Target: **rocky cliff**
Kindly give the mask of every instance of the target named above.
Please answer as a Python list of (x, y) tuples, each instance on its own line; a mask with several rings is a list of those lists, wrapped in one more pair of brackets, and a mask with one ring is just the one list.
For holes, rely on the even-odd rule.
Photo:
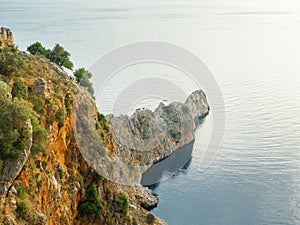
[(135, 176), (122, 177), (122, 182), (131, 184), (129, 182), (140, 183), (142, 174), (153, 164), (160, 161), (169, 156), (178, 149), (194, 141), (195, 137), (195, 130), (200, 120), (209, 113), (209, 107), (205, 93), (201, 90), (197, 90), (190, 94), (184, 103), (174, 102), (167, 105), (160, 103), (158, 107), (153, 111), (146, 109), (138, 109), (132, 116), (124, 115), (116, 117), (112, 115), (108, 115), (107, 117), (111, 126), (114, 145), (114, 152), (124, 164), (123, 168), (129, 168), (135, 164)]
[[(76, 94), (80, 93), (80, 95), (89, 106), (93, 115), (94, 127), (97, 127), (98, 139), (108, 154), (113, 154), (115, 150), (110, 124), (103, 121), (103, 116), (98, 112), (93, 99), (84, 88), (77, 86), (73, 79), (59, 67), (40, 55), (31, 55), (21, 51), (13, 46), (8, 46), (0, 50), (0, 100), (1, 104), (0, 127), (0, 224), (123, 224), (148, 224), (151, 213), (140, 207), (149, 204), (157, 204), (158, 199), (150, 190), (140, 186), (134, 187), (124, 186), (111, 181), (100, 175), (85, 160), (78, 146), (78, 140), (73, 133), (76, 128), (73, 107), (76, 107)], [(158, 218), (154, 217), (154, 224), (165, 224)]]
[(142, 224), (166, 224), (145, 209), (157, 205), (158, 197), (150, 190), (140, 185), (142, 174), (153, 164), (169, 156), (179, 148), (193, 141), (195, 129), (200, 119), (208, 114), (209, 108), (205, 94), (200, 90), (193, 92), (184, 103), (175, 102), (168, 105), (160, 104), (155, 110), (139, 109), (131, 116), (123, 115), (116, 117), (112, 115), (105, 116), (98, 112), (93, 97), (60, 67), (39, 54), (33, 55), (20, 51), (12, 44), (0, 49), (0, 102), (1, 106), (0, 123), (0, 224), (114, 224), (131, 225)]

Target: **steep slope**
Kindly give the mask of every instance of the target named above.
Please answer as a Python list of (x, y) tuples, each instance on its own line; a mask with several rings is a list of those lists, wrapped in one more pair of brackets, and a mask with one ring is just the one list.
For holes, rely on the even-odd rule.
[[(157, 204), (158, 199), (150, 190), (140, 187), (127, 187), (116, 184), (99, 175), (87, 164), (78, 147), (78, 141), (74, 136), (74, 119), (73, 106), (75, 94), (79, 92), (92, 108), (95, 115), (94, 122), (99, 135), (99, 140), (103, 145), (106, 151), (111, 154), (115, 151), (110, 124), (102, 122), (103, 116), (99, 113), (92, 98), (86, 90), (77, 86), (73, 78), (69, 76), (59, 67), (41, 56), (24, 53), (13, 46), (8, 46), (0, 50), (0, 99), (2, 103), (2, 113), (0, 120), (0, 222), (4, 224), (146, 224), (151, 222), (149, 213), (140, 206), (150, 203)], [(165, 224), (160, 219), (155, 218), (154, 224)]]

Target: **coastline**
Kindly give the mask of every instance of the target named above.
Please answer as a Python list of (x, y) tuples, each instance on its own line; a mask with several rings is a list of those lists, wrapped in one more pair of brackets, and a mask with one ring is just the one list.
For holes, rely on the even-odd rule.
[(173, 173), (184, 167), (192, 158), (192, 153), (195, 140), (194, 138), (193, 140), (177, 149), (170, 155), (151, 165), (149, 169), (144, 173), (142, 175), (141, 184), (144, 186), (149, 187), (157, 184), (161, 182), (161, 180), (167, 172), (168, 173)]

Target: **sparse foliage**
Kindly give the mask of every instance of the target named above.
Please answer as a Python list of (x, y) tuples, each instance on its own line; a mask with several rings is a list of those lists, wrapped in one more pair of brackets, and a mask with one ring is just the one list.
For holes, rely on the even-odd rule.
[(92, 96), (94, 95), (94, 90), (92, 86), (92, 84), (90, 80), (92, 77), (92, 73), (84, 68), (80, 68), (76, 70), (75, 69), (74, 75), (76, 79), (76, 82), (81, 86), (85, 87)]

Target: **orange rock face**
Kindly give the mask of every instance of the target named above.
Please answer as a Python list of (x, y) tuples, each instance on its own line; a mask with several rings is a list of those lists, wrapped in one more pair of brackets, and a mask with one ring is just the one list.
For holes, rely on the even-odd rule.
[(3, 27), (1, 27), (0, 34), (0, 48), (3, 48), (5, 43), (11, 44), (15, 44), (14, 43), (13, 33), (10, 31), (11, 30)]

